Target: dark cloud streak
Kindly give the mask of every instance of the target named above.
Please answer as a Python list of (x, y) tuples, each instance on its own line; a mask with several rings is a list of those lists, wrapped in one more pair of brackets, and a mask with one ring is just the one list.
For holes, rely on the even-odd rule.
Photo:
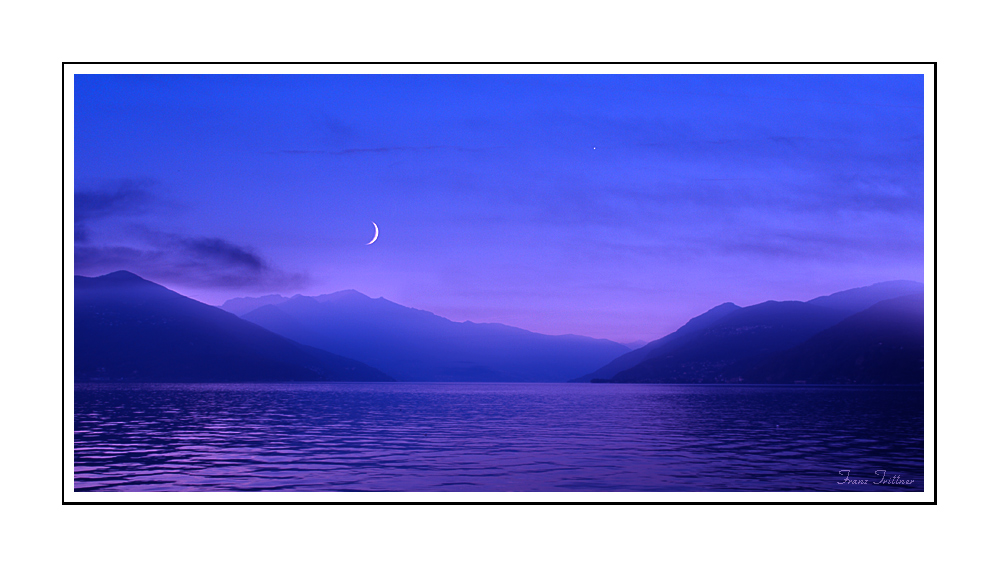
[(143, 179), (125, 179), (105, 184), (96, 189), (77, 189), (74, 196), (74, 217), (77, 222), (112, 216), (141, 215), (149, 212), (155, 201), (150, 189), (154, 184), (153, 180)]
[(229, 264), (233, 266), (240, 266), (255, 272), (261, 272), (267, 268), (262, 258), (251, 250), (233, 244), (218, 238), (197, 238), (181, 240), (189, 251), (202, 257), (215, 259)]
[(270, 267), (261, 256), (249, 249), (218, 238), (190, 237), (160, 234), (158, 239), (148, 247), (126, 246), (105, 246), (77, 243), (75, 250), (75, 268), (77, 273), (100, 274), (117, 270), (129, 270), (167, 285), (174, 284), (214, 288), (234, 288), (288, 290), (298, 289), (309, 281), (308, 276), (300, 273), (288, 273)]
[(162, 210), (166, 204), (149, 191), (156, 183), (148, 179), (123, 179), (76, 193), (74, 210), (75, 268), (78, 273), (94, 274), (119, 270), (130, 270), (168, 284), (182, 284), (204, 287), (289, 289), (299, 287), (309, 279), (303, 274), (289, 274), (274, 268), (255, 250), (217, 237), (184, 235), (160, 231), (142, 223), (125, 224), (124, 229), (134, 242), (109, 244), (104, 242), (90, 227), (130, 217), (140, 217)]
[(93, 187), (77, 187), (74, 196), (74, 239), (77, 244), (89, 242), (92, 238), (91, 226), (109, 220), (144, 216), (162, 211), (167, 208), (167, 203), (156, 197), (153, 191), (157, 184), (154, 180), (147, 178), (126, 178), (103, 183)]

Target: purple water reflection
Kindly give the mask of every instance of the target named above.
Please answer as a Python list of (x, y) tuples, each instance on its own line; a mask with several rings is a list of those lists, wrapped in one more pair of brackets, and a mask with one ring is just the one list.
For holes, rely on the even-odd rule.
[[(788, 387), (560, 384), (84, 384), (75, 388), (75, 490), (138, 491), (892, 491), (923, 490), (923, 405), (921, 388), (875, 387)], [(908, 485), (875, 485), (877, 469), (915, 481)], [(866, 485), (844, 484), (840, 470), (851, 470), (851, 479), (868, 479)]]

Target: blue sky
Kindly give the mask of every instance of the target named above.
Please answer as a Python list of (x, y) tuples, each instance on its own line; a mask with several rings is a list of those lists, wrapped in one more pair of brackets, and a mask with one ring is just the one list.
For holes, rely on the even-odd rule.
[[(624, 341), (656, 339), (718, 303), (750, 304), (770, 299), (804, 299), (889, 279), (923, 279), (923, 76), (910, 75), (77, 75), (75, 81), (75, 167), (76, 273), (91, 276), (124, 268), (209, 304), (235, 297), (271, 293), (312, 295), (351, 288), (458, 320), (501, 322), (545, 333), (575, 333)], [(379, 241), (368, 247), (375, 221), (380, 229)]]

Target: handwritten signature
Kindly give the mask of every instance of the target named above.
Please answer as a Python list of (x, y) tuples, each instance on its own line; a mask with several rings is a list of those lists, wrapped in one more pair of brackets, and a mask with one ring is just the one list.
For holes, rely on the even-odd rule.
[[(904, 479), (898, 474), (890, 476), (886, 470), (876, 470), (874, 474), (882, 476), (876, 480), (870, 485), (912, 485), (916, 480), (908, 479)], [(851, 470), (840, 470), (838, 474), (844, 476), (843, 481), (836, 482), (838, 484), (861, 485), (869, 485), (869, 479), (850, 478)]]

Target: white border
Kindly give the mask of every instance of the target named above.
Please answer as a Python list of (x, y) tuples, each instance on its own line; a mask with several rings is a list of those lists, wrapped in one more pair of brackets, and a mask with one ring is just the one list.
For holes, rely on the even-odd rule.
[[(933, 333), (935, 328), (934, 231), (934, 140), (934, 65), (925, 64), (692, 64), (260, 64), (65, 64), (63, 68), (64, 88), (64, 242), (64, 315), (65, 341), (63, 377), (64, 409), (63, 486), (65, 503), (107, 502), (342, 502), (420, 503), (433, 502), (466, 503), (555, 502), (645, 503), (658, 502), (733, 502), (750, 503), (773, 502), (793, 503), (810, 502), (834, 503), (847, 502), (927, 502), (936, 500), (935, 460), (934, 365)], [(326, 74), (330, 73), (417, 74), (507, 74), (791, 74), (810, 73), (833, 74), (924, 74), (925, 134), (924, 138), (925, 240), (925, 412), (924, 492), (804, 492), (594, 493), (585, 492), (533, 493), (337, 493), (91, 492), (75, 492), (73, 485), (73, 259), (73, 191), (74, 183), (73, 78), (76, 73), (95, 74), (127, 74), (140, 73), (163, 74)]]

